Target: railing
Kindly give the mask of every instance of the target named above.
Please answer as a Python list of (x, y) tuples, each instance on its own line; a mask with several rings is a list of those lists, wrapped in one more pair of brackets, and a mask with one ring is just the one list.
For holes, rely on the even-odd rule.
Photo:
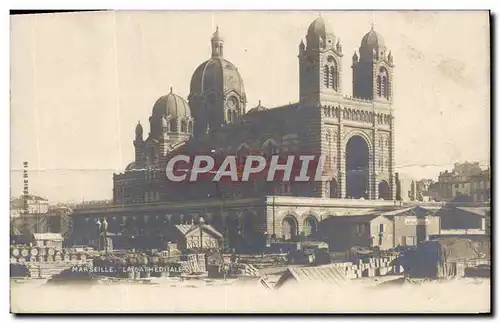
[(463, 207), (490, 207), (490, 203), (484, 202), (451, 202), (453, 201), (445, 202), (432, 202), (410, 201), (403, 201), (403, 205), (406, 206), (418, 206), (416, 205), (425, 206), (438, 206), (445, 207), (443, 206)]

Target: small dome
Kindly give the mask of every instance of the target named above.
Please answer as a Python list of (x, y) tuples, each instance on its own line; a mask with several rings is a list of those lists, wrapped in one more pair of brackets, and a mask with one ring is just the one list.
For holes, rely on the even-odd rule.
[(244, 95), (245, 92), (242, 78), (236, 67), (229, 61), (221, 57), (213, 57), (201, 64), (195, 71), (192, 77), (190, 86), (191, 94), (201, 94), (210, 89), (219, 91), (223, 93), (233, 90), (240, 95)]
[(223, 41), (222, 37), (220, 35), (219, 28), (217, 25), (216, 30), (213, 34), (212, 38), (210, 39), (213, 41)]
[(325, 23), (324, 19), (320, 16), (319, 16), (311, 23), (308, 29), (308, 35), (317, 35), (317, 36), (325, 38), (327, 34), (332, 35), (333, 35), (333, 31), (329, 30), (329, 29)]
[(377, 32), (373, 29), (373, 25), (372, 28), (362, 39), (361, 43), (361, 47), (378, 48), (383, 48), (385, 47), (385, 43), (382, 36)]
[(152, 115), (153, 118), (158, 117), (169, 116), (173, 118), (191, 117), (191, 111), (189, 106), (186, 100), (180, 96), (173, 93), (171, 87), (170, 93), (166, 95), (159, 98), (154, 105)]
[(261, 101), (259, 99), (259, 103), (258, 106), (255, 107), (249, 110), (248, 113), (252, 113), (264, 111), (268, 110), (267, 108), (261, 105)]

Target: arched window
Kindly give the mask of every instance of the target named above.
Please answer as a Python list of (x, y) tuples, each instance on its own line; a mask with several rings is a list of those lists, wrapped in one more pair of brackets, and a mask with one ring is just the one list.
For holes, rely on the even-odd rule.
[(381, 83), (382, 83), (381, 77), (379, 74), (377, 77), (377, 95), (380, 96), (381, 96), (381, 91), (382, 91), (381, 87), (382, 87)]
[(193, 132), (193, 123), (191, 120), (188, 125), (188, 132), (191, 133)]
[(173, 119), (171, 120), (170, 121), (170, 131), (172, 132), (176, 132), (178, 131), (177, 126), (177, 120)]
[(336, 91), (338, 90), (338, 68), (337, 63), (333, 57), (334, 56), (329, 56), (327, 59), (327, 63), (324, 67), (324, 79), (325, 87), (333, 89)]
[(330, 70), (328, 65), (325, 65), (324, 70), (325, 70), (324, 74), (325, 72), (324, 79), (325, 87), (329, 88), (330, 86)]
[(337, 67), (335, 63), (334, 65), (330, 67), (330, 73), (332, 88), (335, 90), (337, 90), (338, 86), (337, 82), (338, 74)]
[(383, 67), (382, 66), (379, 70), (379, 74), (377, 77), (377, 82), (378, 90), (377, 92), (379, 96), (385, 98), (385, 99), (389, 99), (389, 81), (390, 83), (388, 71)]
[(329, 160), (330, 166), (333, 164), (331, 159), (332, 155), (332, 149), (331, 144), (332, 146), (331, 136), (329, 132), (327, 132), (325, 136), (325, 138), (327, 145), (327, 155)]
[(227, 110), (227, 122), (232, 122), (232, 114), (231, 110)]
[(387, 97), (387, 78), (384, 74), (384, 76), (382, 76), (382, 91), (381, 89), (382, 95), (381, 93), (382, 97), (383, 97), (387, 99), (388, 95)]
[(185, 132), (183, 133), (187, 132), (187, 125), (186, 121), (182, 121), (181, 126), (181, 132)]

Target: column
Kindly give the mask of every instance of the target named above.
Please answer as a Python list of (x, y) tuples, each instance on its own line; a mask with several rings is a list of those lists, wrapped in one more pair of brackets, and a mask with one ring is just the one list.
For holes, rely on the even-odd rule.
[(395, 139), (394, 118), (391, 112), (390, 117), (390, 137), (389, 160), (389, 180), (391, 199), (394, 200), (396, 199), (396, 193), (395, 170)]
[(346, 156), (345, 147), (342, 139), (344, 136), (343, 115), (343, 111), (341, 107), (339, 107), (339, 129), (337, 141), (337, 151), (338, 153), (337, 158), (340, 165), (339, 169), (338, 184), (338, 198), (344, 199), (346, 196), (346, 159), (345, 161)]
[(380, 148), (376, 148), (379, 147), (377, 138), (378, 134), (378, 133), (376, 124), (377, 120), (374, 114), (373, 127), (372, 126), (373, 131), (373, 158), (370, 164), (371, 167), (373, 171), (370, 177), (371, 179), (372, 177), (372, 185), (371, 189), (373, 190), (373, 194), (372, 196), (374, 200), (378, 199), (379, 194), (378, 190), (377, 169), (377, 163), (380, 158)]
[(226, 211), (221, 211), (222, 233), (221, 231), (222, 236), (223, 234), (222, 250), (226, 252), (229, 250), (229, 233), (227, 220), (228, 216), (228, 212)]
[(376, 199), (376, 193), (374, 189), (374, 183), (375, 175), (374, 177), (375, 170), (373, 166), (374, 164), (374, 160), (375, 160), (373, 151), (369, 153), (369, 161), (368, 166), (369, 164), (368, 183), (368, 200), (372, 200)]

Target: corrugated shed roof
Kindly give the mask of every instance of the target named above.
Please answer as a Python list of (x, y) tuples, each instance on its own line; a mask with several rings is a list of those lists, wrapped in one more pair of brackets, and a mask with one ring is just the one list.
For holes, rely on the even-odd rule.
[(367, 215), (362, 215), (342, 216), (333, 216), (328, 218), (327, 220), (336, 223), (350, 224), (365, 223), (369, 222), (378, 217), (382, 215), (378, 214), (369, 214)]
[(391, 211), (382, 213), (381, 215), (392, 218), (392, 217), (397, 216), (422, 216), (435, 215), (438, 211), (442, 209), (442, 207), (438, 206), (422, 206), (418, 205), (420, 206), (416, 206), (395, 210)]
[(407, 208), (399, 209), (387, 212), (382, 213), (382, 215), (387, 216), (393, 216), (402, 215), (409, 212), (413, 209), (413, 207), (409, 207)]
[(33, 233), (33, 236), (35, 240), (50, 240), (54, 241), (61, 240), (61, 241), (64, 240), (61, 234), (59, 233)]
[(486, 207), (457, 207), (457, 209), (467, 212), (482, 216), (486, 216), (486, 212), (490, 209)]
[(285, 271), (276, 284), (274, 288), (279, 288), (286, 282), (290, 280), (294, 280), (300, 283), (315, 283), (328, 284), (340, 286), (344, 284), (349, 281), (343, 272), (338, 268), (331, 266), (320, 266), (316, 267), (290, 267)]
[[(190, 225), (183, 224), (179, 225), (175, 225), (175, 226), (179, 231), (182, 235), (186, 235), (190, 232), (200, 227), (199, 225)], [(223, 237), (221, 233), (220, 233), (214, 228), (210, 225), (201, 225), (202, 230), (218, 237), (221, 238)]]
[(182, 224), (180, 225), (175, 225), (175, 227), (179, 230), (181, 234), (185, 235), (195, 227), (194, 225), (188, 225)]

